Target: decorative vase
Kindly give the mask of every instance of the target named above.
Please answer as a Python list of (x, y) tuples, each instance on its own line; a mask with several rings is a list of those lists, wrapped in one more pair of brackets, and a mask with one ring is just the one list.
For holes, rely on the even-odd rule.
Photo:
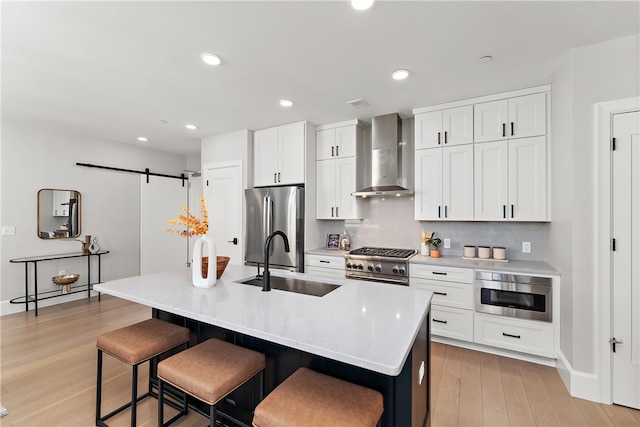
[(193, 286), (200, 288), (212, 288), (216, 283), (216, 263), (211, 262), (207, 262), (207, 267), (203, 272), (203, 260), (204, 246), (207, 245), (208, 259), (216, 259), (216, 250), (212, 239), (204, 235), (195, 241), (193, 252), (192, 279)]
[(82, 245), (82, 253), (86, 255), (90, 253), (89, 251), (89, 247), (91, 243), (91, 235), (85, 235), (85, 240), (83, 244)]
[(437, 258), (441, 256), (440, 251), (439, 249), (432, 249), (430, 252), (430, 256), (434, 258)]
[(92, 254), (93, 254), (97, 253), (100, 249), (100, 247), (98, 243), (97, 238), (94, 237), (91, 242), (91, 243), (88, 247), (89, 252)]
[(423, 243), (421, 243), (420, 246), (420, 254), (424, 256), (428, 256), (429, 254), (429, 247), (427, 244)]

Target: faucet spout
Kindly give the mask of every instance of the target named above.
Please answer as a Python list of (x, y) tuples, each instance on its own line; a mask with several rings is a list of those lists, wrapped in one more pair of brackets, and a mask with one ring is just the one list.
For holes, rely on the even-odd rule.
[(276, 235), (280, 235), (284, 242), (284, 246), (285, 252), (290, 252), (289, 243), (288, 238), (284, 232), (280, 231), (274, 231), (265, 239), (264, 254), (263, 283), (262, 291), (271, 291), (270, 281), (269, 260), (269, 255), (271, 243), (273, 239)]

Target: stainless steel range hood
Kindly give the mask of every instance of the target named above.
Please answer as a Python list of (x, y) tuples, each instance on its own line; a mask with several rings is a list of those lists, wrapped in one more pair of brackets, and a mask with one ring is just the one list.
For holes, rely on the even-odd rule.
[(373, 196), (410, 196), (414, 195), (413, 186), (413, 158), (410, 154), (413, 148), (411, 132), (406, 132), (406, 138), (403, 138), (403, 124), (400, 116), (396, 113), (373, 117), (371, 129), (371, 177), (370, 186), (353, 193), (354, 196), (368, 197)]

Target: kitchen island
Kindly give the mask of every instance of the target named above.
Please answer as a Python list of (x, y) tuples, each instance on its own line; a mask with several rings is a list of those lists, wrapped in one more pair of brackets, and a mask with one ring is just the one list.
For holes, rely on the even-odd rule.
[[(378, 390), (384, 395), (383, 426), (424, 426), (429, 421), (429, 364), (430, 360), (429, 313), (432, 292), (408, 287), (361, 281), (323, 279), (299, 273), (272, 271), (272, 276), (287, 276), (341, 285), (336, 289), (321, 297), (277, 290), (262, 292), (261, 288), (237, 283), (256, 275), (255, 268), (230, 265), (214, 288), (201, 289), (191, 286), (191, 272), (187, 268), (157, 274), (120, 279), (95, 286), (95, 290), (152, 307), (154, 317), (186, 325), (193, 331), (192, 345), (215, 336), (264, 353), (268, 358), (265, 376), (265, 394), (269, 392), (298, 368), (302, 366)], [(251, 421), (251, 402), (258, 393), (248, 384), (237, 390), (220, 405), (220, 409), (247, 423)]]

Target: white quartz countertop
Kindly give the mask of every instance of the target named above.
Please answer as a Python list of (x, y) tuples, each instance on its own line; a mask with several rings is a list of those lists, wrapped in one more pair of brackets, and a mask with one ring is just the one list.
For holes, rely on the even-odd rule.
[(186, 268), (156, 274), (119, 279), (94, 286), (94, 290), (206, 323), (324, 357), (395, 377), (401, 372), (420, 326), (428, 312), (432, 293), (423, 289), (372, 282), (319, 278), (300, 273), (290, 273), (272, 270), (272, 276), (296, 276), (311, 280), (342, 285), (322, 298), (278, 290), (263, 293), (261, 288), (235, 282), (255, 276), (256, 268), (229, 265), (214, 287), (208, 289), (194, 288), (191, 283), (191, 270)]
[(434, 258), (417, 254), (410, 259), (410, 263), (436, 265), (441, 266), (456, 267), (471, 268), (479, 270), (487, 270), (516, 273), (527, 274), (554, 275), (560, 275), (559, 271), (546, 262), (541, 261), (509, 260), (508, 262), (475, 260), (471, 259), (464, 259), (460, 256), (442, 256), (438, 258)]

